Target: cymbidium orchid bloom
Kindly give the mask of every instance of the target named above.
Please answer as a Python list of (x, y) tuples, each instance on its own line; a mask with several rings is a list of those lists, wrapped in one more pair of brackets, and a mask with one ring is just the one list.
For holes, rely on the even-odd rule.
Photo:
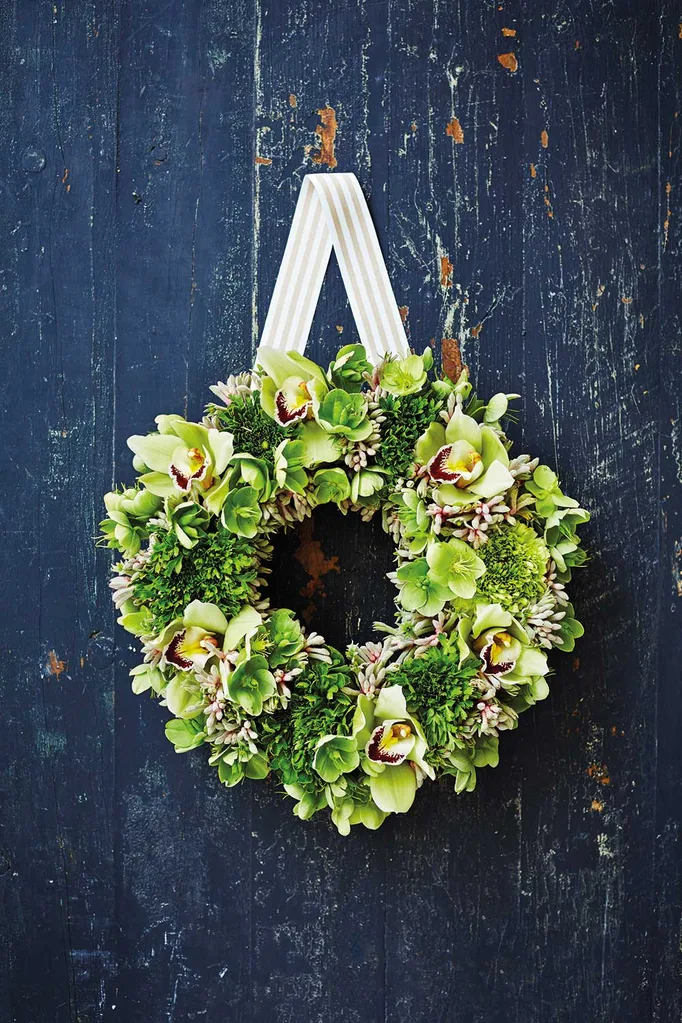
[(172, 666), (182, 671), (204, 670), (209, 659), (215, 656), (222, 650), (223, 638), (228, 626), (227, 619), (216, 605), (195, 600), (186, 606), (183, 618), (170, 623), (161, 635), (156, 641), (156, 645), (163, 650), (163, 664)]
[(360, 763), (369, 776), (370, 791), (375, 804), (383, 812), (405, 813), (412, 805), (418, 785), (425, 775), (434, 780), (435, 772), (426, 760), (427, 742), (420, 724), (408, 711), (401, 685), (382, 687), (375, 700), (363, 695), (359, 695), (352, 730), (358, 749), (366, 754)]
[(329, 384), (322, 370), (315, 363), (296, 352), (284, 352), (261, 346), (258, 353), (258, 359), (266, 374), (262, 379), (261, 408), (283, 428), (309, 418), (329, 390)]
[(435, 485), (439, 485), (439, 503), (460, 506), (476, 502), (478, 498), (488, 499), (503, 493), (515, 483), (508, 468), (509, 460), (506, 448), (495, 431), (485, 424), (481, 425), (457, 407), (447, 425), (432, 423), (416, 443), (415, 453), (417, 462), (424, 467), (428, 476)]
[[(463, 617), (458, 626), (460, 657), (461, 664), (474, 653), (481, 661), (481, 674), (490, 679), (496, 688), (523, 685), (542, 679), (548, 672), (547, 656), (544, 652), (530, 645), (528, 635), (520, 624), (498, 604), (477, 604), (475, 617)], [(541, 682), (538, 692), (545, 688)]]
[(141, 483), (153, 494), (163, 497), (189, 493), (195, 484), (208, 491), (215, 479), (223, 473), (233, 455), (233, 442), (231, 433), (188, 422), (178, 416), (159, 416), (156, 420), (160, 432), (145, 436), (135, 435), (129, 438), (127, 443), (136, 456), (136, 467), (143, 467), (150, 470), (139, 477)]

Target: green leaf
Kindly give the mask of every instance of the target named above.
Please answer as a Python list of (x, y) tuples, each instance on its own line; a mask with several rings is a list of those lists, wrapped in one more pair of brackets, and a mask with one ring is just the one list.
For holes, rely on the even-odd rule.
[(205, 731), (192, 721), (173, 719), (166, 722), (165, 729), (165, 734), (168, 739), (174, 746), (176, 752), (181, 753), (187, 752), (201, 745), (204, 741), (206, 737)]

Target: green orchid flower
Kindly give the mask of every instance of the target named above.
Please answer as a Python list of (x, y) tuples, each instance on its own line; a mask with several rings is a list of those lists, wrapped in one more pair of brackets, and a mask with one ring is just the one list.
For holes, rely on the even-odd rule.
[(277, 485), (282, 489), (303, 495), (308, 481), (307, 473), (304, 468), (305, 454), (305, 446), (301, 440), (284, 440), (277, 447), (274, 456), (274, 472)]
[(263, 377), (260, 398), (262, 409), (282, 427), (286, 427), (309, 418), (322, 400), (329, 389), (329, 384), (323, 372), (315, 363), (296, 352), (285, 352), (261, 346), (258, 352), (258, 362), (267, 375)]
[(507, 452), (497, 433), (487, 425), (480, 425), (457, 407), (447, 426), (433, 422), (417, 441), (415, 452), (418, 463), (426, 467), (428, 475), (434, 484), (439, 484), (438, 491), (439, 502), (462, 507), (479, 499), (488, 499), (506, 492), (515, 483), (508, 469), (509, 461)]
[(486, 572), (485, 564), (464, 540), (453, 538), (446, 542), (438, 542), (430, 544), (427, 549), (426, 558), (433, 579), (449, 588), (455, 596), (469, 601), (476, 593), (476, 580)]
[(545, 652), (530, 645), (528, 634), (514, 618), (498, 604), (481, 604), (476, 607), (476, 615), (463, 617), (458, 624), (458, 642), (461, 664), (473, 655), (480, 660), (483, 674), (491, 677), (504, 688), (530, 684), (533, 680), (544, 677), (550, 671)]
[(149, 519), (157, 514), (163, 505), (160, 498), (147, 490), (131, 487), (118, 491), (114, 491), (105, 495), (104, 502), (109, 516), (99, 524), (102, 531), (102, 541), (106, 546), (120, 551), (127, 559), (132, 557), (140, 551), (141, 542), (149, 537), (147, 525)]
[(382, 366), (380, 372), (380, 386), (389, 393), (399, 397), (420, 391), (426, 382), (427, 374), (433, 363), (432, 352), (427, 348), (421, 356), (411, 355), (403, 359), (389, 359)]
[(433, 780), (436, 774), (425, 758), (428, 747), (422, 727), (408, 711), (401, 685), (381, 688), (375, 701), (364, 695), (359, 696), (352, 727), (352, 733), (359, 750), (363, 750), (362, 768), (369, 776), (369, 787), (374, 804), (384, 813), (404, 813), (411, 807), (418, 787), (417, 771)]
[(399, 599), (404, 609), (408, 611), (417, 611), (425, 617), (432, 617), (438, 614), (453, 595), (449, 587), (436, 580), (430, 572), (428, 562), (424, 556), (403, 565), (396, 571), (396, 577), (400, 588)]
[(237, 704), (250, 715), (255, 717), (261, 714), (263, 707), (263, 702), (276, 694), (276, 686), (275, 679), (268, 667), (268, 662), (264, 656), (257, 654), (238, 665), (229, 675), (227, 681), (227, 688), (230, 699)]
[(336, 388), (340, 388), (348, 392), (361, 391), (366, 376), (371, 373), (372, 368), (366, 357), (365, 348), (360, 344), (349, 344), (341, 348), (334, 359), (330, 364), (328, 371), (328, 376)]
[(359, 766), (360, 759), (356, 741), (352, 736), (328, 735), (320, 738), (315, 747), (313, 762), (313, 768), (325, 782), (330, 783), (336, 782), (342, 775), (351, 772)]
[(132, 436), (126, 441), (136, 457), (134, 463), (138, 471), (143, 470), (139, 480), (151, 493), (164, 498), (189, 492), (196, 486), (206, 492), (226, 468), (233, 454), (233, 439), (230, 433), (188, 422), (178, 416), (159, 416), (156, 420), (160, 432), (144, 436)]
[(333, 502), (338, 504), (350, 497), (351, 486), (346, 472), (338, 466), (333, 468), (318, 470), (313, 477), (313, 495), (317, 504), (323, 504)]
[(204, 669), (210, 658), (215, 656), (222, 644), (222, 639), (228, 624), (224, 613), (214, 604), (193, 600), (185, 609), (182, 619), (171, 622), (156, 640), (156, 646), (163, 651), (163, 659), (165, 663), (180, 671), (189, 672), (197, 668)]
[(365, 440), (372, 432), (373, 426), (367, 415), (368, 410), (367, 401), (362, 393), (349, 393), (342, 389), (337, 388), (329, 391), (320, 403), (315, 413), (315, 419), (328, 433), (341, 435), (351, 440)]
[(225, 528), (238, 535), (251, 539), (255, 537), (262, 517), (262, 513), (259, 502), (259, 495), (257, 490), (250, 486), (245, 486), (229, 492), (222, 507), (221, 520)]

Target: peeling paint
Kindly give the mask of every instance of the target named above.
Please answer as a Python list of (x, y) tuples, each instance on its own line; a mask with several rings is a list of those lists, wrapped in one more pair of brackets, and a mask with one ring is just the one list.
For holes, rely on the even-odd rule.
[(497, 55), (497, 59), (501, 66), (512, 73), (516, 72), (518, 68), (518, 62), (516, 56), (513, 52), (506, 53)]
[(542, 148), (547, 149), (549, 142), (548, 130), (542, 129), (540, 136), (540, 140)]
[(335, 154), (335, 143), (338, 125), (335, 109), (328, 105), (317, 110), (321, 122), (315, 128), (315, 133), (320, 141), (320, 148), (312, 152), (311, 157), (312, 162), (318, 165), (325, 165), (332, 169), (338, 165)]
[(588, 776), (603, 785), (609, 785), (611, 780), (606, 765), (593, 762), (588, 767), (586, 772)]
[(403, 324), (406, 324), (409, 313), (409, 306), (399, 306), (399, 311)]
[(272, 164), (272, 160), (261, 156), (256, 156), (255, 161), (256, 165), (268, 166)]
[(440, 284), (442, 288), (452, 288), (452, 276), (454, 267), (447, 254), (440, 256)]
[(464, 133), (458, 118), (453, 116), (446, 126), (446, 135), (450, 136), (456, 144), (462, 144), (464, 141)]
[(516, 30), (508, 27), (503, 27), (501, 30), (503, 36), (508, 37), (514, 37), (518, 34)]
[(62, 673), (66, 670), (67, 666), (65, 662), (57, 657), (56, 650), (50, 650), (48, 656), (48, 664), (47, 666), (49, 673), (55, 676), (59, 679)]
[(530, 174), (532, 179), (536, 178), (537, 174), (537, 169), (535, 164), (531, 162), (530, 167)]
[(445, 375), (452, 381), (456, 381), (464, 368), (464, 365), (458, 340), (456, 338), (448, 337), (441, 340), (442, 368)]
[(290, 93), (288, 98), (289, 106), (294, 109), (297, 108), (297, 97), (294, 93)]

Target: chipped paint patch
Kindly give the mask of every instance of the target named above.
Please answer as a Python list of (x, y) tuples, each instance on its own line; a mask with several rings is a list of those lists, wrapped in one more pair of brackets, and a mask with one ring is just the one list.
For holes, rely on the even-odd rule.
[(540, 140), (542, 148), (547, 149), (549, 142), (548, 130), (543, 129), (540, 135)]
[(590, 809), (594, 812), (602, 812), (604, 808), (604, 804), (596, 799), (592, 801)]
[(452, 275), (454, 270), (454, 266), (450, 260), (447, 254), (440, 256), (440, 284), (442, 288), (452, 288)]
[(606, 765), (593, 762), (588, 767), (586, 772), (588, 776), (603, 785), (609, 785), (611, 781)]
[(530, 167), (530, 174), (531, 178), (535, 179), (537, 176), (537, 169), (535, 164), (531, 162)]
[(597, 847), (599, 856), (606, 858), (613, 858), (615, 854), (611, 849), (609, 845), (609, 838), (606, 834), (600, 833), (597, 837)]
[(260, 156), (256, 156), (255, 161), (256, 165), (270, 166), (272, 163), (271, 159)]
[(288, 98), (289, 106), (294, 109), (297, 108), (297, 97), (294, 93), (290, 93)]
[(62, 660), (58, 658), (55, 650), (50, 650), (48, 656), (47, 671), (59, 679), (61, 675), (67, 668), (67, 664)]
[(332, 169), (338, 165), (335, 154), (335, 143), (338, 126), (335, 109), (328, 105), (317, 111), (321, 123), (315, 127), (315, 133), (320, 141), (319, 148), (311, 153), (311, 161), (318, 165), (325, 165)]
[(497, 59), (501, 66), (512, 73), (516, 73), (518, 69), (518, 62), (516, 56), (513, 52), (506, 53), (497, 55)]
[(462, 144), (464, 141), (464, 133), (458, 118), (453, 116), (446, 126), (446, 135), (452, 138), (456, 144)]
[(503, 27), (501, 30), (502, 35), (506, 37), (516, 37), (517, 31), (514, 29), (507, 27)]
[(322, 549), (320, 542), (313, 537), (313, 524), (312, 519), (305, 519), (300, 528), (300, 544), (294, 556), (310, 577), (308, 583), (300, 590), (301, 596), (308, 598), (310, 602), (302, 612), (302, 616), (308, 625), (316, 613), (316, 608), (312, 599), (317, 595), (325, 596), (323, 578), (332, 571), (339, 573), (340, 569), (337, 556), (327, 558)]
[(442, 363), (442, 368), (445, 375), (454, 382), (458, 379), (464, 367), (464, 365), (458, 340), (452, 337), (442, 339), (441, 343)]

